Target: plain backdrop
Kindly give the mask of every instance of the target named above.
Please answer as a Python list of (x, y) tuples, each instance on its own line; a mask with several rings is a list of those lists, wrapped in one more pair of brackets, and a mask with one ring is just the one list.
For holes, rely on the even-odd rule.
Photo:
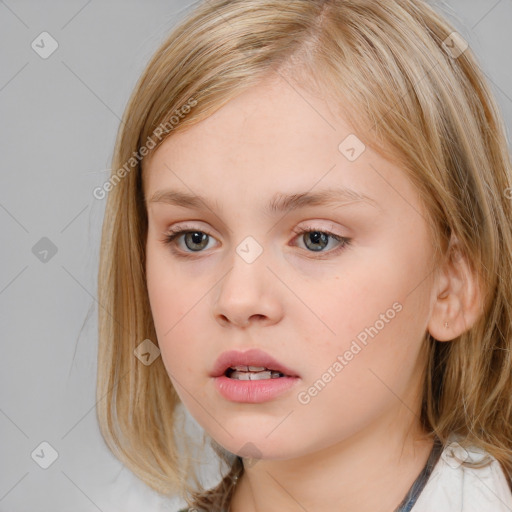
[[(56, 1), (0, 0), (0, 130), (1, 150), (0, 223), (2, 230), (2, 263), (0, 270), (1, 353), (0, 360), (0, 512), (123, 511), (177, 510), (180, 503), (162, 499), (140, 482), (109, 453), (100, 435), (95, 416), (95, 389), (97, 342), (97, 298), (96, 281), (101, 225), (105, 201), (94, 198), (93, 190), (108, 178), (115, 137), (129, 95), (149, 58), (172, 27), (194, 4), (169, 0)], [(510, 138), (512, 126), (512, 0), (452, 0), (434, 4), (456, 27), (479, 58), (501, 108)], [(202, 430), (192, 421), (189, 426), (199, 436)], [(46, 470), (40, 466), (53, 462)]]

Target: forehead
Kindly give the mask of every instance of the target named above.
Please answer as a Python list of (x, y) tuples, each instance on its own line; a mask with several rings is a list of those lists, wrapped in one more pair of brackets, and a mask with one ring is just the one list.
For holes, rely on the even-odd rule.
[[(344, 119), (334, 113), (336, 109), (332, 102), (299, 88), (284, 80), (273, 80), (258, 85), (234, 98), (206, 119), (168, 137), (152, 155), (145, 168), (145, 186), (146, 200), (161, 188), (172, 188), (222, 201), (228, 197), (239, 202), (240, 207), (250, 198), (273, 197), (276, 192), (289, 193), (329, 188), (348, 188), (368, 197), (391, 196), (392, 189), (406, 195), (414, 194), (402, 170), (383, 158), (369, 147), (365, 147)], [(357, 158), (347, 157), (347, 150), (355, 149)], [(353, 157), (354, 151), (348, 153)]]

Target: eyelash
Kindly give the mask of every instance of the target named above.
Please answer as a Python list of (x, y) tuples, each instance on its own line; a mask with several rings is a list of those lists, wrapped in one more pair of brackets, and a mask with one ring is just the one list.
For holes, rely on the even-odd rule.
[[(320, 229), (310, 226), (307, 226), (291, 230), (298, 236), (313, 232), (318, 232), (326, 235), (341, 243), (338, 247), (327, 252), (317, 251), (315, 258), (320, 259), (324, 259), (328, 257), (337, 255), (351, 245), (352, 239), (338, 235), (330, 231)], [(192, 258), (204, 251), (182, 251), (176, 248), (176, 244), (175, 239), (183, 234), (195, 232), (203, 233), (213, 238), (213, 236), (202, 230), (188, 227), (190, 228), (179, 228), (175, 229), (171, 228), (170, 232), (166, 235), (162, 241), (164, 245), (169, 246), (171, 250), (176, 256), (184, 258)], [(315, 251), (310, 251), (305, 249), (307, 252), (315, 254)]]

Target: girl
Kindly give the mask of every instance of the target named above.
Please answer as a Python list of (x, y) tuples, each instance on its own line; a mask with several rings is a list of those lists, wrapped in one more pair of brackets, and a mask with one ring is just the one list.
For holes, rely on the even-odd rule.
[[(179, 492), (192, 510), (247, 512), (266, 510), (359, 512), (512, 511), (512, 171), (504, 127), (495, 102), (466, 41), (422, 0), (208, 0), (197, 7), (172, 33), (149, 62), (129, 102), (117, 140), (104, 222), (99, 277), (99, 336), (98, 417), (105, 440), (120, 460), (152, 488), (166, 495)], [(202, 427), (220, 457), (220, 484), (203, 489), (190, 456), (191, 442), (178, 426), (180, 403)]]

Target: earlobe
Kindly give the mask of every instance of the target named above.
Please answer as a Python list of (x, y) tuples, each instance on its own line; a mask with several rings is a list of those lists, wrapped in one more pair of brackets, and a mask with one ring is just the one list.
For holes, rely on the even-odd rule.
[(439, 341), (450, 341), (456, 338), (465, 331), (469, 329), (468, 321), (461, 304), (460, 296), (447, 290), (444, 297), (438, 296), (433, 308), (432, 314), (428, 324), (428, 330), (432, 337)]
[(472, 271), (467, 259), (463, 256), (456, 238), (452, 238), (445, 262), (434, 285), (435, 295), (430, 319), (427, 328), (432, 337), (441, 342), (454, 340), (472, 327), (479, 317), (481, 312), (481, 295), (478, 283), (478, 276)]

